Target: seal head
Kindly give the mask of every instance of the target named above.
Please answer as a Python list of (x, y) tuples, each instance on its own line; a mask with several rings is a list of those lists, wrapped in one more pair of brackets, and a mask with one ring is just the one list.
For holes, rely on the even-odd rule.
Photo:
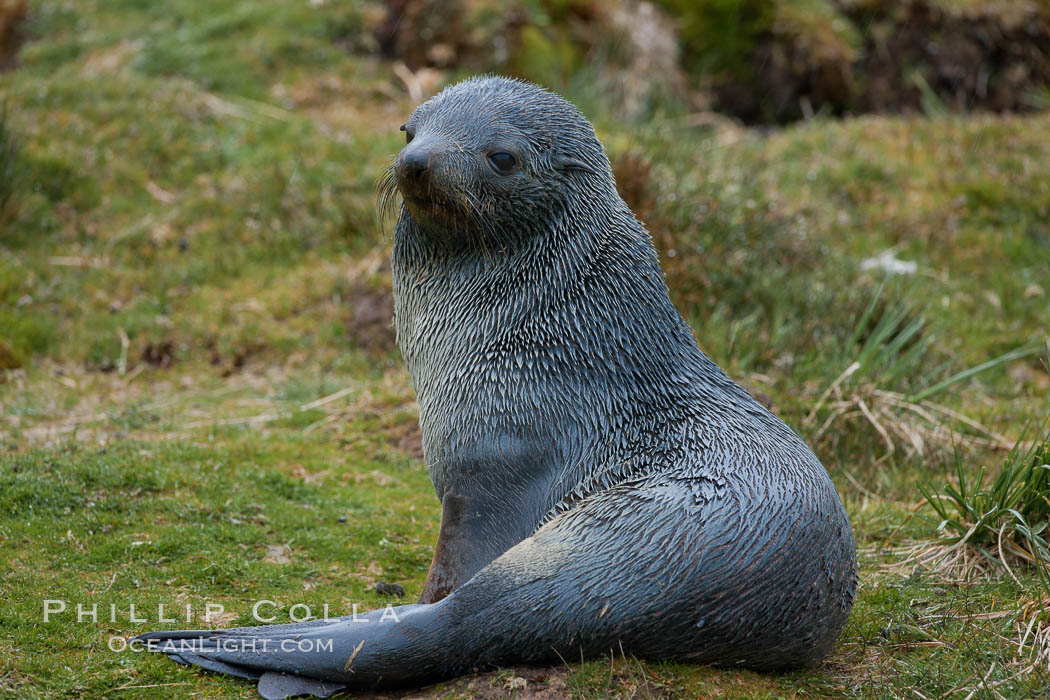
[(538, 232), (528, 224), (549, 222), (551, 212), (566, 208), (568, 200), (587, 188), (597, 200), (607, 199), (612, 178), (607, 157), (592, 127), (577, 109), (555, 95), (524, 82), (501, 78), (479, 78), (455, 85), (417, 108), (402, 126), (407, 144), (396, 158), (390, 179), (385, 183), (388, 202), (395, 186), (409, 213), (422, 230), (453, 248), (467, 243), (505, 249)]

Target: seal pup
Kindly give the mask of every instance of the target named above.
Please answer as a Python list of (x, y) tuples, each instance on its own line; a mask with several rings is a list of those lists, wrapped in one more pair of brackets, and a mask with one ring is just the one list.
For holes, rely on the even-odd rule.
[(856, 585), (855, 545), (850, 523), (829, 475), (801, 438), (730, 379), (699, 350), (686, 323), (671, 303), (650, 236), (618, 195), (607, 157), (592, 127), (574, 106), (534, 84), (485, 76), (455, 84), (417, 108), (402, 127), (408, 143), (396, 158), (390, 182), (403, 198), (392, 249), (397, 337), (418, 398), (425, 459), (442, 507), (441, 528), (421, 601), (352, 618), (214, 631), (153, 632), (136, 639), (176, 661), (257, 681), (266, 699), (309, 693), (322, 697), (344, 688), (421, 685), (481, 668), (599, 655), (618, 649), (639, 656), (773, 671), (814, 665), (830, 650), (849, 616)]

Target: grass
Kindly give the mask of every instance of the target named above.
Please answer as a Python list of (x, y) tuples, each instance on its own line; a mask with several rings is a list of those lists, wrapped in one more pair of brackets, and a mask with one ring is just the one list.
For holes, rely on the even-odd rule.
[[(927, 331), (925, 318), (915, 314), (910, 303), (900, 300), (881, 303), (888, 276), (856, 323), (854, 333), (844, 346), (843, 363), (850, 362), (820, 396), (806, 417), (805, 425), (817, 428), (811, 439), (848, 431), (832, 431), (838, 422), (852, 420), (869, 423), (885, 444), (887, 458), (901, 447), (907, 452), (922, 457), (928, 456), (931, 451), (944, 450), (958, 442), (1004, 448), (1010, 444), (1005, 438), (958, 412), (930, 399), (965, 380), (1013, 361), (1037, 355), (1046, 349), (1042, 343), (1015, 349), (973, 367), (959, 371), (933, 384), (929, 378), (938, 372), (929, 366), (929, 355), (935, 338)], [(981, 483), (983, 472), (976, 482)]]
[(987, 486), (985, 467), (974, 473), (967, 469), (956, 454), (955, 483), (943, 485), (943, 494), (938, 494), (928, 485), (918, 487), (940, 521), (936, 530), (944, 535), (942, 541), (916, 552), (910, 562), (938, 567), (968, 580), (975, 572), (988, 573), (988, 566), (1003, 570), (1016, 580), (1013, 566), (1030, 567), (1039, 577), (1040, 588), (1045, 595), (1050, 596), (1050, 549), (1047, 544), (1046, 529), (1050, 521), (1050, 438), (1044, 435), (1027, 447), (1017, 443), (1007, 456), (1002, 467)]
[[(993, 580), (1008, 575), (1022, 590), (1021, 603), (1009, 618), (1014, 623), (1018, 656), (1031, 664), (1015, 672), (1018, 677), (1045, 667), (1050, 655), (1050, 551), (1047, 544), (1046, 531), (1050, 510), (1050, 440), (1043, 430), (1027, 448), (1019, 441), (1006, 457), (1001, 468), (986, 488), (984, 466), (975, 474), (966, 469), (956, 454), (956, 484), (945, 484), (940, 494), (928, 485), (918, 487), (939, 521), (935, 529), (942, 536), (936, 542), (914, 544), (902, 550), (906, 558), (895, 566), (913, 571), (932, 570), (940, 576), (958, 581)], [(1028, 575), (1024, 584), (1016, 572)]]
[[(277, 620), (287, 620), (296, 602), (337, 612), (383, 605), (376, 581), (396, 582), (418, 596), (436, 537), (439, 510), (420, 458), (415, 401), (388, 326), (389, 242), (374, 218), (374, 183), (401, 143), (396, 127), (413, 106), (392, 66), (342, 48), (365, 9), (355, 4), (180, 3), (85, 2), (35, 5), (19, 69), (0, 76), (0, 100), (8, 107), (0, 134), (0, 188), (8, 202), (0, 230), (0, 631), (0, 694), (21, 697), (253, 697), (246, 684), (107, 649), (108, 639), (159, 627), (157, 604), (200, 618), (209, 602), (226, 606), (213, 625), (249, 623), (254, 600), (272, 599)], [(1017, 490), (978, 466), (1002, 462), (1026, 425), (1050, 416), (1050, 380), (1044, 362), (1050, 288), (1050, 119), (1043, 115), (815, 120), (766, 133), (660, 110), (626, 123), (589, 93), (581, 97), (656, 239), (672, 293), (711, 358), (767, 401), (815, 447), (843, 494), (861, 548), (861, 586), (854, 614), (832, 656), (816, 669), (774, 676), (641, 661), (621, 655), (548, 669), (511, 669), (430, 689), (428, 695), (496, 696), (531, 688), (580, 697), (717, 695), (755, 697), (1040, 697), (1050, 692), (1038, 572), (1022, 566), (967, 582), (935, 569), (914, 570), (888, 541), (932, 546), (941, 519), (971, 528), (990, 500)], [(915, 273), (892, 276), (862, 263), (886, 253), (915, 265)], [(935, 498), (939, 514), (916, 485), (951, 482), (958, 499)], [(1046, 513), (1017, 510), (1040, 538)], [(46, 599), (68, 601), (67, 611), (43, 622)], [(76, 603), (99, 606), (98, 621), (76, 620)]]

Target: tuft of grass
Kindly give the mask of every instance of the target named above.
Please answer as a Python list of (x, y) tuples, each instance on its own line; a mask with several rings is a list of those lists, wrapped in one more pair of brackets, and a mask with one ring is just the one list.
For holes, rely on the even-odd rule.
[(943, 449), (958, 442), (1005, 449), (1010, 445), (1006, 439), (958, 411), (933, 402), (930, 398), (979, 373), (1040, 352), (1042, 346), (1033, 344), (1012, 350), (980, 364), (935, 381), (943, 368), (934, 368), (932, 354), (934, 338), (924, 317), (916, 314), (911, 302), (900, 299), (881, 303), (888, 277), (880, 286), (857, 322), (845, 348), (853, 353), (844, 357), (849, 364), (827, 387), (813, 405), (805, 421), (809, 427), (817, 427), (813, 439), (820, 439), (835, 425), (853, 420), (865, 422), (879, 434), (889, 456), (899, 449), (924, 457), (931, 448)]
[(976, 473), (967, 467), (957, 453), (954, 461), (955, 483), (945, 484), (940, 494), (928, 484), (919, 484), (918, 489), (940, 519), (936, 529), (941, 535), (941, 540), (914, 550), (903, 564), (928, 566), (947, 571), (968, 580), (974, 576), (1005, 572), (1016, 580), (1015, 566), (1031, 567), (1037, 573), (1040, 587), (1050, 596), (1050, 548), (1047, 541), (1050, 513), (1050, 433), (1043, 431), (1041, 439), (1027, 446), (1021, 439), (1013, 447), (989, 485), (985, 486), (986, 468), (982, 466)]
[[(1005, 460), (1002, 468), (988, 486), (984, 485), (986, 470), (983, 466), (975, 473), (967, 469), (956, 453), (955, 462), (955, 484), (945, 484), (939, 494), (928, 483), (917, 486), (940, 520), (936, 531), (942, 535), (938, 542), (907, 548), (908, 556), (900, 565), (906, 567), (926, 567), (963, 579), (1000, 577), (1004, 572), (1029, 594), (1022, 598), (1012, 619), (1015, 631), (1017, 655), (1029, 662), (1029, 666), (1016, 673), (1023, 674), (1050, 664), (1050, 550), (1046, 531), (1050, 524), (1050, 435), (1044, 428), (1040, 438), (1027, 447), (1019, 439)], [(1034, 572), (1026, 578), (1035, 583), (1026, 586), (1017, 575)]]

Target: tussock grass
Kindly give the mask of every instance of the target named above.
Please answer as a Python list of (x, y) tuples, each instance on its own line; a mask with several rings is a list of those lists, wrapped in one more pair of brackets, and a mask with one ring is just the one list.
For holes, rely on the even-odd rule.
[[(955, 453), (955, 482), (944, 485), (939, 493), (928, 484), (917, 487), (940, 520), (936, 527), (940, 537), (937, 541), (917, 543), (898, 549), (903, 559), (891, 565), (891, 569), (910, 572), (926, 571), (943, 580), (967, 584), (979, 580), (1012, 579), (1024, 592), (1012, 608), (995, 614), (1012, 620), (1017, 654), (1028, 665), (1015, 673), (1011, 680), (1039, 669), (1050, 668), (1050, 551), (1046, 531), (1050, 524), (1050, 436), (1044, 428), (1035, 441), (1015, 443), (997, 474), (986, 484), (986, 470), (983, 466), (975, 473), (964, 466), (964, 460)], [(986, 685), (989, 690), (998, 686)]]
[(886, 458), (901, 448), (913, 455), (924, 457), (957, 444), (1010, 450), (1009, 440), (956, 410), (929, 399), (978, 374), (1039, 353), (1044, 349), (1041, 343), (1015, 349), (971, 368), (956, 372), (938, 381), (934, 380), (937, 370), (930, 370), (931, 351), (934, 341), (923, 316), (915, 314), (912, 303), (902, 300), (881, 302), (887, 285), (888, 276), (879, 287), (865, 311), (861, 315), (845, 348), (857, 348), (846, 367), (818, 397), (803, 423), (815, 429), (811, 438), (817, 441), (839, 422), (857, 421), (866, 422), (884, 442)]
[(1029, 567), (1036, 574), (1043, 590), (1050, 595), (1050, 552), (1047, 541), (1047, 529), (1050, 525), (1050, 435), (1044, 434), (1032, 443), (1018, 442), (1006, 457), (1001, 468), (986, 486), (986, 469), (983, 465), (976, 473), (966, 468), (963, 459), (955, 453), (955, 483), (945, 484), (940, 493), (923, 483), (917, 487), (940, 520), (936, 528), (942, 539), (932, 544), (912, 546), (900, 567), (926, 567), (966, 582), (980, 576), (1008, 575), (1016, 581), (1015, 567)]

